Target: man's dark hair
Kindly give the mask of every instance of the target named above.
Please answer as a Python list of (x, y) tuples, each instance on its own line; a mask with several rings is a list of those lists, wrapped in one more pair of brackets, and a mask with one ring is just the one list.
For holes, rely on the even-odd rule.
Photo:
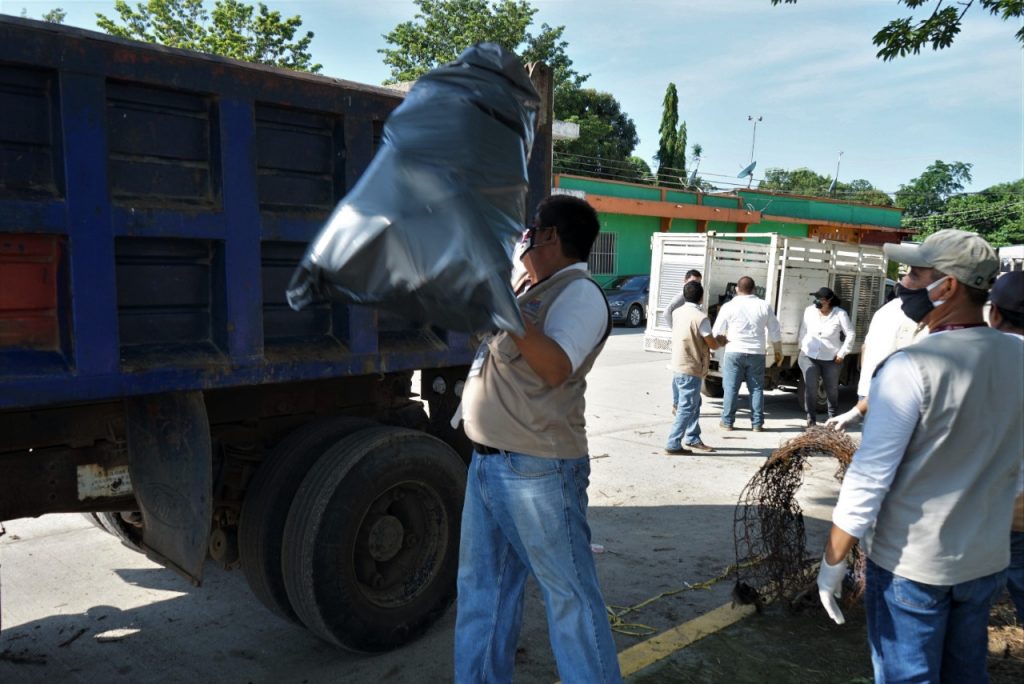
[(554, 227), (560, 239), (563, 253), (566, 257), (586, 262), (600, 229), (600, 223), (596, 212), (585, 200), (569, 195), (552, 195), (542, 200), (537, 210), (537, 227)]
[(692, 278), (702, 279), (702, 275), (700, 271), (695, 269), (690, 269), (692, 270), (687, 271), (684, 277), (684, 280), (688, 280)]
[(1012, 329), (1012, 332), (1024, 332), (1024, 313), (1020, 312), (1006, 310), (999, 308), (997, 304), (992, 304), (992, 309), (997, 309), (1003, 320), (1000, 330)]
[(742, 276), (737, 282), (736, 288), (739, 293), (744, 294), (750, 294), (754, 292), (755, 286), (754, 280), (748, 276)]
[(702, 284), (696, 281), (690, 281), (683, 286), (683, 296), (685, 301), (691, 303), (698, 304), (703, 300), (704, 290)]

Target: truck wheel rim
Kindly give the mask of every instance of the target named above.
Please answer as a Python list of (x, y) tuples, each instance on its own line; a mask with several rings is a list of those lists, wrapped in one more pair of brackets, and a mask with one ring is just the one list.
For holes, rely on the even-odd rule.
[(357, 536), (354, 561), (356, 575), (361, 591), (368, 601), (383, 607), (398, 607), (406, 604), (429, 584), (439, 568), (447, 541), (447, 519), (441, 497), (423, 482), (404, 482), (391, 487), (379, 495), (369, 506)]

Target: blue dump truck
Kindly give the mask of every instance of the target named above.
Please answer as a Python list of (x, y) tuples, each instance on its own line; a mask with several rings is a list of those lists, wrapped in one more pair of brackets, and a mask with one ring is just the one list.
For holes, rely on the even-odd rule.
[[(4, 16), (0, 25), (0, 520), (75, 511), (198, 585), (208, 557), (225, 568), (241, 568), (256, 597), (273, 612), (344, 648), (370, 652), (394, 648), (416, 637), (441, 616), (454, 599), (458, 538), (469, 442), (449, 425), (473, 351), (471, 338), (362, 307), (325, 302), (296, 313), (286, 305), (285, 288), (308, 243), (375, 154), (387, 115), (402, 101), (398, 91), (106, 37), (92, 32)], [(551, 187), (551, 71), (537, 64), (531, 74), (545, 103), (530, 165), (529, 211)]]

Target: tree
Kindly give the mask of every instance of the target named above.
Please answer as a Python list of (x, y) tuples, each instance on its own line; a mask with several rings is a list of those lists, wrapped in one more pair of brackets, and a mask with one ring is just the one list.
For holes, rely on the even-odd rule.
[(903, 223), (918, 230), (917, 239), (921, 240), (937, 230), (951, 228), (976, 232), (986, 239), (993, 247), (1024, 243), (1024, 179), (1013, 182), (994, 185), (977, 193), (957, 195), (948, 198), (943, 211), (921, 218), (911, 218)]
[(922, 175), (901, 186), (895, 196), (897, 206), (904, 209), (904, 217), (920, 217), (944, 211), (949, 197), (963, 190), (966, 184), (971, 182), (971, 163), (955, 162), (951, 164), (938, 160), (926, 168)]
[(46, 12), (42, 16), (43, 21), (56, 24), (63, 24), (66, 17), (66, 11), (58, 7)]
[[(935, 7), (926, 18), (916, 20), (914, 16), (893, 19), (873, 36), (873, 44), (880, 48), (876, 56), (886, 62), (910, 54), (919, 54), (923, 46), (930, 44), (934, 51), (949, 47), (960, 32), (963, 18), (975, 1), (971, 0), (956, 3), (960, 8), (953, 5), (944, 7), (941, 0), (898, 0), (898, 4), (906, 5), (910, 10), (935, 3)], [(1004, 21), (1024, 17), (1024, 3), (1020, 0), (977, 0), (980, 7), (991, 14), (1000, 16)], [(798, 0), (771, 0), (772, 5), (795, 4)], [(1014, 34), (1020, 43), (1024, 44), (1024, 26)]]
[(638, 156), (630, 156), (626, 161), (628, 165), (631, 169), (636, 181), (648, 183), (655, 182), (656, 179), (650, 167), (644, 159)]
[(575, 71), (566, 52), (568, 45), (562, 38), (564, 26), (552, 27), (544, 23), (536, 35), (527, 31), (537, 11), (527, 0), (414, 0), (418, 9), (413, 20), (401, 23), (382, 37), (393, 47), (378, 49), (391, 72), (385, 83), (412, 81), (435, 67), (455, 60), (464, 49), (478, 42), (491, 41), (518, 54), (526, 61), (543, 61), (552, 68), (555, 91), (565, 88), (579, 88), (588, 77)]
[(687, 141), (687, 126), (685, 120), (680, 122), (676, 138), (674, 159), (675, 167), (678, 171), (678, 175), (682, 178), (682, 183), (685, 184), (687, 173), (686, 151)]
[(660, 183), (669, 175), (668, 169), (675, 168), (677, 149), (678, 103), (678, 96), (675, 84), (670, 82), (667, 87), (663, 101), (663, 109), (661, 121), (659, 128), (659, 147), (656, 156), (658, 163), (658, 177)]
[(626, 113), (622, 112), (620, 104), (610, 93), (589, 89), (571, 89), (555, 95), (555, 108), (564, 121), (579, 123), (581, 135), (575, 140), (555, 142), (555, 152), (562, 156), (565, 165), (573, 167), (577, 173), (609, 178), (629, 177), (632, 172), (628, 160), (639, 140), (634, 123)]
[(278, 11), (271, 11), (263, 2), (254, 7), (239, 0), (216, 0), (212, 13), (207, 11), (202, 0), (148, 0), (132, 9), (125, 0), (115, 0), (115, 10), (118, 16), (114, 20), (97, 12), (97, 25), (110, 35), (225, 56), (236, 59), (316, 73), (323, 67), (313, 62), (308, 48), (315, 34), (309, 31), (296, 41), (295, 37), (303, 22), (299, 15), (284, 19)]
[[(830, 197), (829, 189), (833, 178), (829, 175), (822, 175), (806, 168), (791, 170), (776, 168), (766, 169), (764, 180), (760, 182), (758, 189), (816, 197)], [(840, 199), (864, 203), (876, 206), (893, 206), (893, 201), (887, 194), (873, 186), (868, 180), (857, 179), (847, 183), (837, 182), (834, 195)]]
[[(66, 17), (66, 11), (58, 7), (44, 13), (41, 17), (42, 20), (49, 23), (59, 24), (63, 24)], [(23, 7), (19, 15), (23, 18), (29, 18), (27, 9)]]

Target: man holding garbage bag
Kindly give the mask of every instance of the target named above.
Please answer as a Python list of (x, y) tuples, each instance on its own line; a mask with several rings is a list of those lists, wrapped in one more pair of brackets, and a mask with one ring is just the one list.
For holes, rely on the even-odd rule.
[(528, 232), (523, 262), (529, 273), (530, 287), (517, 298), (526, 329), (522, 336), (500, 331), (481, 345), (466, 382), (462, 405), (465, 432), (474, 444), (462, 520), (455, 651), (455, 682), (511, 681), (522, 614), (525, 581), (532, 573), (544, 594), (551, 643), (562, 682), (617, 682), (621, 679), (613, 640), (591, 550), (586, 507), (590, 468), (584, 417), (585, 379), (612, 329), (610, 310), (600, 288), (590, 277), (585, 264), (600, 227), (596, 212), (582, 199), (559, 195), (544, 199)]

